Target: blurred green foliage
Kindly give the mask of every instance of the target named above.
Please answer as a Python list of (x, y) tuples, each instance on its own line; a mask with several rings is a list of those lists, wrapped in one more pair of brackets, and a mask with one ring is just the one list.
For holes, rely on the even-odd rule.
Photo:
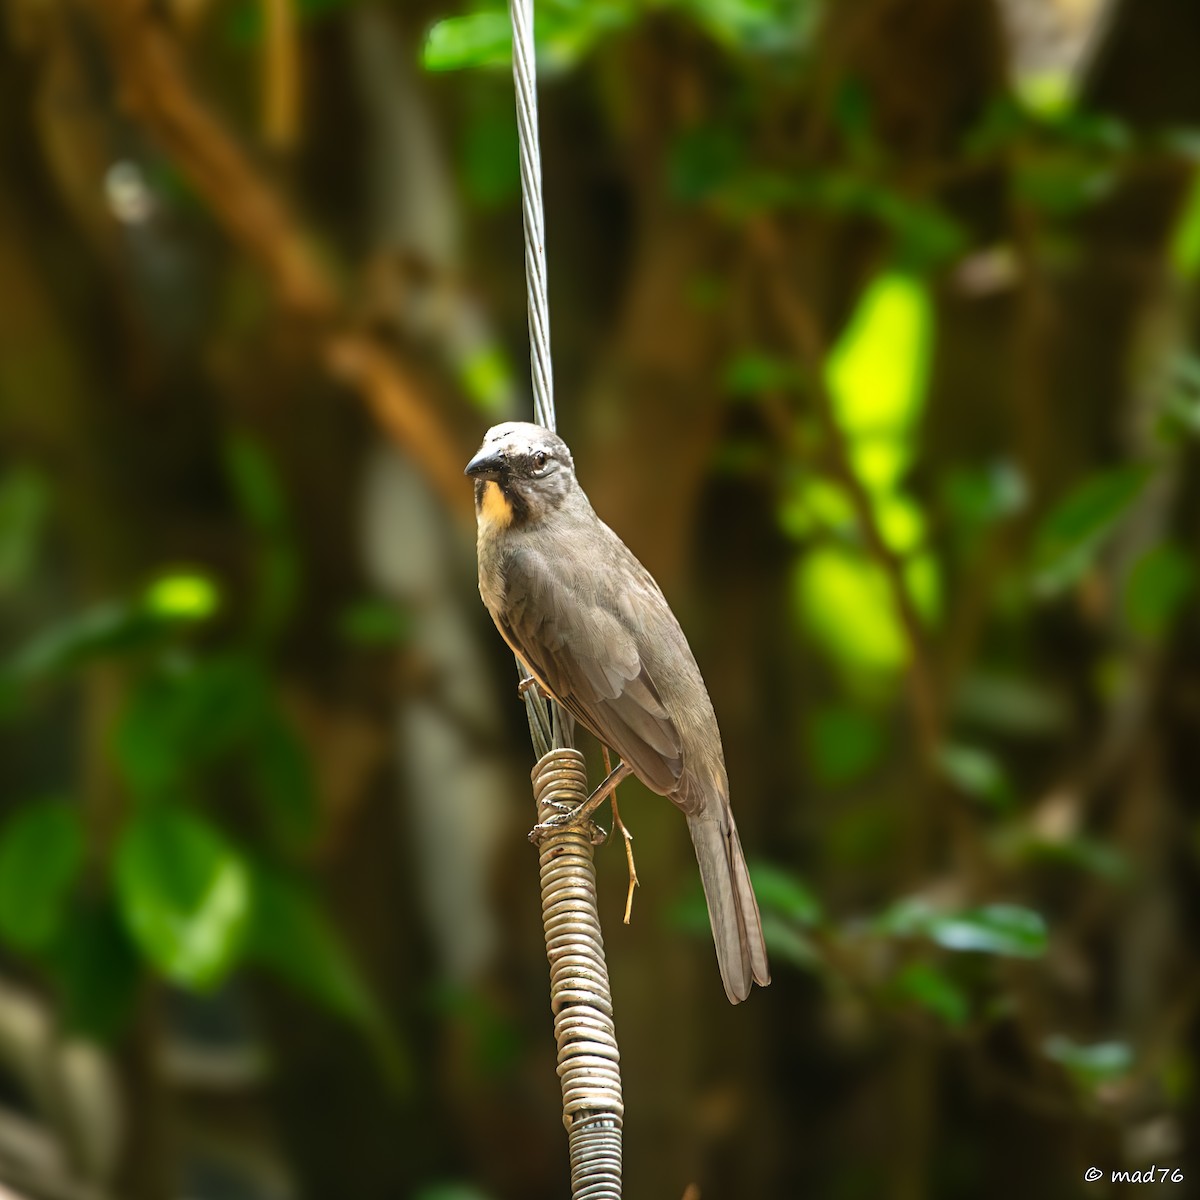
[[(121, 701), (111, 737), (111, 761), (123, 791), (122, 822), (112, 838), (98, 844), (89, 830), (94, 806), (87, 794), (23, 804), (0, 830), (0, 939), (56, 980), (71, 1027), (111, 1037), (130, 1019), (139, 977), (149, 972), (183, 988), (207, 993), (246, 965), (263, 966), (370, 1036), (391, 1079), (404, 1077), (404, 1055), (310, 883), (259, 865), (256, 845), (297, 864), (318, 835), (319, 811), (311, 764), (271, 677), (270, 646), (292, 613), (298, 578), (298, 552), (279, 478), (262, 446), (239, 433), (227, 442), (226, 477), (256, 563), (252, 588), (235, 606), (212, 576), (191, 568), (162, 571), (134, 599), (109, 601), (48, 624), (0, 662), (0, 691), (9, 723), (35, 722), (56, 691), (81, 689), (100, 668), (118, 681)], [(41, 486), (29, 472), (18, 472), (0, 485), (0, 542), (13, 548), (7, 561), (26, 570), (38, 553), (36, 517), (45, 504)], [(341, 632), (348, 640), (368, 644), (397, 641), (405, 632), (394, 612), (369, 599), (346, 611)], [(256, 811), (228, 828), (213, 799), (230, 789)]]

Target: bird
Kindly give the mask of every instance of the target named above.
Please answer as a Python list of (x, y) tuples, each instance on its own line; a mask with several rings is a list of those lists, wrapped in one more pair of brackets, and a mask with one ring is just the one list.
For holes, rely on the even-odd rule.
[(474, 480), (479, 592), (501, 635), (541, 688), (620, 758), (622, 765), (608, 779), (630, 771), (650, 790), (670, 799), (686, 815), (707, 903), (721, 977), (730, 1002), (746, 1000), (753, 984), (768, 985), (770, 976), (759, 910), (733, 817), (721, 738), (711, 700), (686, 638), (659, 585), (616, 533), (598, 517), (577, 479), (572, 454), (562, 437), (540, 425), (509, 421), (490, 428), (464, 473)]

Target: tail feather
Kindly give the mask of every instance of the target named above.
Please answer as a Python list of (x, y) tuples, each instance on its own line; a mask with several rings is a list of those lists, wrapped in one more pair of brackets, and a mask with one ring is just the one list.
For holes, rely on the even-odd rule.
[(771, 981), (759, 911), (733, 818), (727, 804), (719, 805), (710, 802), (705, 812), (688, 816), (688, 823), (695, 849), (708, 908), (721, 975), (729, 1001), (737, 1003), (747, 998), (753, 981), (764, 987)]

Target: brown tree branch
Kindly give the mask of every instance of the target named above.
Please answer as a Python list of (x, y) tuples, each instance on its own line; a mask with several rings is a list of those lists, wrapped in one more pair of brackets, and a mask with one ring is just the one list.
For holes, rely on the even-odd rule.
[(332, 377), (355, 388), (385, 433), (420, 467), (451, 510), (469, 516), (469, 490), (463, 487), (461, 469), (464, 453), (429, 398), (386, 349), (366, 335), (346, 326), (339, 291), (312, 247), (312, 241), (280, 195), (258, 171), (225, 128), (191, 89), (176, 43), (148, 0), (98, 0), (94, 7), (105, 34), (123, 106), (163, 149), (205, 202), (231, 241), (267, 275), (282, 310), (317, 327), (316, 356)]

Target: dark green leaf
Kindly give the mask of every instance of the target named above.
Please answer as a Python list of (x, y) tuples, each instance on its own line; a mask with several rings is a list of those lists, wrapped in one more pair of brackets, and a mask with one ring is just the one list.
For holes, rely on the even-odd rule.
[[(469, 108), (460, 145), (461, 173), (469, 199), (481, 208), (490, 209), (510, 202), (520, 194), (520, 177), (517, 127), (513, 105), (510, 79), (503, 79), (503, 88), (492, 86), (492, 81), (481, 79), (478, 88), (468, 91)], [(509, 375), (507, 364), (504, 360), (504, 374)], [(498, 348), (493, 353), (503, 356)]]
[(49, 506), (50, 490), (45, 476), (29, 467), (19, 466), (8, 470), (0, 483), (0, 594), (24, 582), (32, 567)]
[(268, 685), (259, 667), (252, 659), (231, 655), (212, 659), (147, 678), (137, 688), (121, 716), (113, 743), (118, 763), (131, 789), (139, 796), (157, 798), (174, 796), (195, 769), (250, 743), (260, 732), (270, 706)]
[(23, 688), (61, 674), (95, 657), (135, 650), (157, 640), (164, 628), (138, 605), (106, 604), (44, 629), (0, 665), (0, 697), (12, 700)]
[(973, 538), (983, 529), (1017, 514), (1024, 508), (1028, 500), (1028, 487), (1025, 479), (1016, 465), (1008, 461), (998, 461), (978, 467), (960, 467), (951, 469), (943, 481), (942, 494), (944, 503), (965, 537)]
[(1077, 1043), (1064, 1035), (1052, 1035), (1043, 1042), (1043, 1051), (1050, 1059), (1063, 1065), (1080, 1084), (1089, 1088), (1121, 1079), (1129, 1073), (1134, 1061), (1132, 1049), (1127, 1043), (1116, 1041), (1087, 1044)]
[(717, 42), (733, 49), (754, 53), (778, 53), (795, 50), (807, 43), (820, 7), (814, 0), (671, 0), (674, 6), (688, 14)]
[(730, 360), (724, 371), (723, 386), (733, 396), (756, 396), (766, 393), (792, 391), (798, 384), (800, 376), (795, 363), (787, 359), (753, 351), (745, 351)]
[(310, 890), (294, 880), (262, 867), (254, 872), (254, 918), (249, 931), (247, 957), (269, 969), (333, 1013), (359, 1026), (371, 1039), (391, 1079), (400, 1086), (409, 1084), (412, 1068), (405, 1050), (397, 1041), (342, 940)]
[(1052, 595), (1060, 592), (1078, 580), (1089, 568), (1107, 538), (1140, 496), (1152, 473), (1150, 466), (1139, 464), (1118, 468), (1090, 477), (1058, 504), (1045, 520), (1038, 532), (1034, 550), (1034, 585), (1042, 595)]
[(131, 1017), (141, 978), (142, 969), (134, 947), (110, 900), (82, 902), (71, 911), (60, 935), (48, 952), (49, 970), (55, 982), (64, 1024), (68, 1030), (101, 1040), (110, 1040), (121, 1032)]
[(818, 923), (823, 918), (819, 901), (805, 883), (793, 874), (769, 863), (755, 862), (750, 871), (755, 891), (763, 911), (771, 911), (797, 925), (810, 926)]
[(818, 782), (828, 786), (841, 786), (861, 777), (877, 763), (885, 747), (886, 733), (879, 719), (861, 710), (847, 707), (827, 706), (813, 713), (806, 730), (806, 760)]
[(944, 745), (938, 755), (938, 764), (943, 774), (959, 791), (997, 808), (1010, 808), (1013, 800), (1012, 790), (1002, 765), (990, 754), (976, 747), (959, 744)]
[(447, 1183), (432, 1184), (422, 1188), (415, 1196), (413, 1200), (492, 1200), (491, 1194), (483, 1191), (473, 1185), (462, 1183)]
[(1060, 698), (1040, 685), (1019, 677), (989, 674), (981, 671), (970, 674), (963, 682), (954, 697), (955, 714), (961, 719), (974, 722), (986, 728), (1009, 735), (1042, 736), (1061, 732), (1069, 718), (1069, 712)]
[(275, 468), (261, 445), (246, 434), (235, 434), (228, 439), (225, 448), (225, 462), (227, 474), (240, 509), (250, 525), (263, 534), (275, 534), (287, 521), (287, 507), (282, 486)]
[(773, 912), (764, 911), (762, 915), (763, 935), (771, 960), (786, 962), (803, 970), (814, 971), (821, 966), (821, 956), (812, 942), (805, 934)]
[(931, 964), (916, 962), (905, 967), (892, 983), (897, 995), (922, 1007), (952, 1027), (957, 1028), (964, 1024), (969, 1016), (970, 1004), (967, 994), (949, 975)]
[(1044, 921), (1037, 912), (1015, 905), (997, 904), (955, 913), (941, 912), (920, 897), (901, 900), (877, 919), (875, 926), (879, 932), (899, 936), (922, 936), (947, 949), (1014, 957), (1040, 957), (1047, 950), (1047, 935)]
[(210, 988), (226, 976), (238, 958), (252, 912), (248, 872), (241, 858), (215, 828), (184, 808), (148, 807), (136, 814), (122, 834), (116, 853), (116, 884), (121, 911), (128, 930), (144, 954), (168, 979), (189, 987)]
[(6, 825), (0, 838), (0, 936), (18, 949), (35, 950), (48, 946), (59, 934), (72, 890), (84, 861), (85, 841), (77, 807), (60, 801), (48, 801), (24, 805)]
[(317, 831), (318, 813), (318, 797), (311, 766), (303, 745), (289, 725), (277, 713), (267, 713), (250, 744), (251, 770), (257, 794), (264, 806), (270, 827), (281, 846), (290, 851), (302, 850), (310, 845)]
[(396, 645), (406, 640), (410, 633), (410, 622), (407, 614), (392, 600), (368, 598), (347, 605), (338, 616), (338, 632), (346, 642), (369, 647)]
[(1025, 841), (1022, 847), (1023, 854), (1034, 860), (1060, 864), (1078, 869), (1116, 883), (1128, 881), (1132, 877), (1133, 868), (1128, 856), (1113, 844), (1089, 837), (1071, 837), (1060, 839), (1033, 838)]
[(1187, 551), (1170, 544), (1162, 544), (1149, 550), (1138, 559), (1131, 570), (1124, 593), (1124, 607), (1127, 620), (1134, 631), (1147, 639), (1156, 640), (1165, 634), (1185, 602), (1195, 590), (1196, 574), (1195, 566)]
[(375, 1008), (368, 990), (341, 940), (310, 890), (276, 872), (256, 867), (253, 880), (255, 906), (246, 949), (248, 958), (268, 967), (333, 1012), (360, 1024), (374, 1019)]
[(1038, 913), (1015, 905), (997, 904), (958, 914), (936, 916), (929, 924), (927, 933), (932, 940), (945, 948), (958, 951), (973, 951), (1010, 957), (1040, 957), (1047, 950), (1047, 934), (1044, 921)]

